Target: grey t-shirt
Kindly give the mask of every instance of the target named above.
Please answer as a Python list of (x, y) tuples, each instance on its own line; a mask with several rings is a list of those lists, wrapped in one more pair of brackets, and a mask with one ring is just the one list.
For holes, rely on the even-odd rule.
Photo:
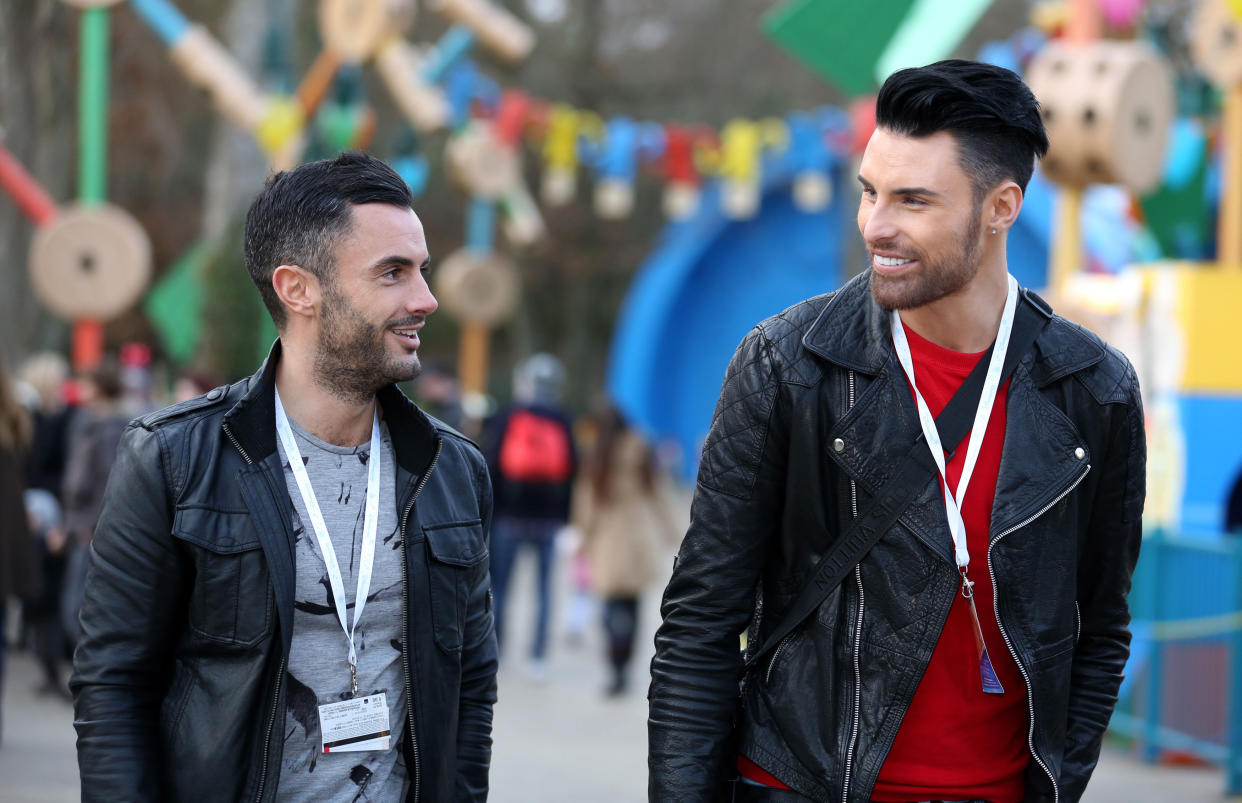
[[(407, 693), (404, 685), (401, 646), (403, 548), (397, 522), (394, 451), (387, 427), (381, 424), (382, 452), (379, 513), (372, 579), (364, 610), (355, 632), (360, 696), (386, 692), (390, 712), (391, 750), (321, 754), (318, 705), (349, 698), (348, 640), (338, 621), (324, 560), (282, 443), (277, 439), (284, 466), (286, 483), (294, 507), (295, 563), (296, 578), (292, 645), (285, 678), (287, 709), (283, 732), (284, 746), (277, 798), (282, 801), (390, 801), (402, 799), (408, 777), (401, 748), (406, 720)], [(335, 549), (347, 602), (347, 622), (352, 622), (363, 533), (370, 443), (341, 448), (314, 437), (291, 420), (290, 424)]]

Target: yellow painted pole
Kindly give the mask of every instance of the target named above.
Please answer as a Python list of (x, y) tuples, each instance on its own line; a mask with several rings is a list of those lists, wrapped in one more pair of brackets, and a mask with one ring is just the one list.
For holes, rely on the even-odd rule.
[(1079, 270), (1083, 245), (1082, 238), (1081, 213), (1083, 191), (1082, 187), (1062, 186), (1059, 194), (1048, 281), (1049, 290), (1055, 296), (1062, 293), (1069, 278)]
[[(1061, 186), (1058, 195), (1058, 205), (1049, 265), (1048, 288), (1055, 298), (1064, 292), (1068, 279), (1080, 269), (1083, 245), (1081, 215), (1083, 188), (1075, 186)], [(1100, 19), (1095, 0), (1067, 0), (1068, 15), (1064, 33), (1065, 40), (1082, 46), (1099, 38)]]
[(1218, 224), (1218, 261), (1225, 270), (1237, 271), (1242, 269), (1242, 85), (1234, 85), (1226, 91), (1223, 119), (1223, 140), (1225, 144), (1224, 159), (1224, 178)]
[(485, 394), (487, 382), (490, 330), (485, 324), (474, 322), (464, 322), (461, 327), (459, 375), (463, 394), (468, 393)]

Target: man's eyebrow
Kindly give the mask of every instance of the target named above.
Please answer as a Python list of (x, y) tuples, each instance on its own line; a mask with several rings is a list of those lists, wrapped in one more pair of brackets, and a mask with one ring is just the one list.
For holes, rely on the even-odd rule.
[[(398, 255), (390, 255), (377, 260), (372, 267), (372, 271), (377, 272), (381, 272), (396, 267), (411, 267), (414, 265), (413, 260), (407, 257)], [(430, 258), (428, 257), (419, 268), (425, 267), (429, 264)]]
[[(943, 197), (942, 193), (923, 187), (907, 187), (894, 190), (892, 194), (897, 195), (932, 197), (937, 198)], [(864, 188), (870, 190), (874, 189), (873, 185), (860, 174), (856, 177)]]

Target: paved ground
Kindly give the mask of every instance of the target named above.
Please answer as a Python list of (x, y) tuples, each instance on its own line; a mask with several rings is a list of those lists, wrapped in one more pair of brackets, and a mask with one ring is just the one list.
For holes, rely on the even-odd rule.
[[(571, 649), (559, 636), (546, 683), (531, 679), (515, 648), (502, 669), (495, 727), (496, 750), (493, 764), (491, 800), (500, 803), (635, 803), (646, 799), (644, 675), (657, 614), (654, 596), (646, 605), (640, 653), (635, 660), (639, 688), (625, 698), (607, 701), (600, 693), (605, 681), (597, 627), (593, 627), (585, 644)], [(4, 696), (3, 743), (0, 747), (0, 800), (4, 803), (50, 803), (79, 800), (70, 706), (66, 702), (33, 694), (37, 673), (28, 655), (12, 652)], [(1222, 800), (1223, 778), (1218, 771), (1147, 766), (1110, 751), (1104, 757), (1083, 803), (1193, 803)], [(523, 646), (529, 626), (529, 612), (518, 607), (510, 618), (514, 631), (511, 647)], [(523, 558), (516, 569), (514, 601), (528, 600), (530, 563)]]

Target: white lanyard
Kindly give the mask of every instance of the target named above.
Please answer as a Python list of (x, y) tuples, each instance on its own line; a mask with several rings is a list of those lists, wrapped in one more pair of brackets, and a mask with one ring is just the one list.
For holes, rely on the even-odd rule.
[(1004, 360), (1009, 343), (1018, 297), (1017, 281), (1009, 274), (1006, 301), (969, 439), (964, 465), (955, 493), (950, 492), (946, 472), (944, 452), (935, 420), (917, 387), (911, 353), (900, 317), (895, 309), (891, 314), (893, 339), (898, 358), (913, 389), (923, 433), (944, 483), (946, 512), (955, 548), (956, 563), (963, 576), (970, 559), (967, 543), (965, 526), (961, 511), (968, 485), (974, 470), (1000, 383)]
[(348, 660), (351, 674), (351, 693), (357, 694), (357, 658), (354, 640), (354, 633), (363, 611), (371, 582), (378, 518), (380, 482), (380, 468), (382, 461), (380, 432), (377, 409), (373, 419), (368, 462), (368, 477), (362, 546), (358, 569), (357, 585), (352, 626), (347, 625), (347, 606), (342, 577), (335, 551), (308, 475), (278, 392), (275, 394), (275, 405), (277, 429), (315, 533), (318, 545), (326, 567), (338, 618), (348, 640), (349, 650)]

